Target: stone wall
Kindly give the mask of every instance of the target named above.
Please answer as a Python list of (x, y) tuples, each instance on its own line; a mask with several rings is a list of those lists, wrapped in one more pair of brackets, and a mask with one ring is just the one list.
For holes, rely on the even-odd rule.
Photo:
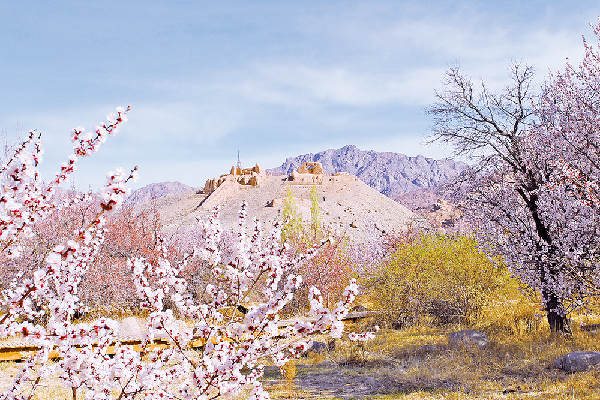
[(345, 172), (340, 172), (334, 175), (324, 175), (321, 163), (317, 162), (305, 162), (299, 167), (297, 171), (293, 171), (288, 177), (288, 183), (292, 184), (307, 185), (305, 184), (321, 185), (329, 183), (358, 181), (358, 178)]
[[(334, 175), (324, 174), (321, 163), (317, 162), (304, 162), (298, 169), (288, 176), (287, 184), (306, 185), (320, 185), (338, 182), (347, 182), (358, 181), (358, 178), (345, 172), (340, 172)], [(246, 186), (259, 186), (265, 179), (267, 175), (265, 169), (257, 164), (254, 167), (245, 169), (233, 166), (229, 174), (222, 175), (218, 178), (210, 179), (206, 181), (203, 191), (204, 194), (211, 195), (226, 182)]]
[(321, 175), (323, 174), (323, 170), (322, 165), (320, 162), (305, 162), (298, 168), (297, 172), (300, 174), (310, 174)]
[(257, 164), (256, 163), (255, 167), (244, 169), (234, 166), (231, 169), (230, 174), (221, 175), (220, 177), (207, 180), (202, 193), (209, 195), (218, 189), (224, 182), (229, 181), (236, 182), (241, 185), (256, 186), (260, 185), (266, 175), (266, 170)]

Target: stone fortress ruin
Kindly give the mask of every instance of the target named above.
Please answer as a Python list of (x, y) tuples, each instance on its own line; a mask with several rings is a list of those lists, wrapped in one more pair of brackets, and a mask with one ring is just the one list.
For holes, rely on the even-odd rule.
[(339, 172), (334, 175), (330, 175), (324, 174), (321, 162), (304, 162), (298, 169), (292, 172), (288, 177), (289, 184), (306, 185), (306, 184), (315, 185), (321, 185), (336, 182), (347, 182), (358, 181), (358, 178), (346, 172)]
[[(218, 178), (208, 179), (205, 184), (202, 193), (206, 195), (210, 195), (227, 182), (244, 186), (256, 187), (261, 185), (267, 177), (266, 168), (260, 167), (257, 163), (254, 167), (243, 169), (238, 159), (238, 165), (232, 167), (230, 173), (222, 175)], [(304, 162), (298, 169), (293, 171), (285, 180), (287, 184), (298, 185), (320, 185), (337, 182), (347, 182), (358, 181), (358, 178), (345, 172), (339, 172), (334, 175), (328, 175), (323, 172), (322, 164), (318, 162)]]
[(257, 165), (251, 168), (242, 168), (241, 163), (233, 167), (229, 173), (216, 178), (207, 180), (203, 190), (176, 196), (168, 196), (160, 200), (161, 219), (167, 227), (178, 229), (183, 226), (196, 224), (199, 219), (203, 219), (218, 205), (220, 212), (220, 221), (225, 229), (237, 229), (239, 222), (239, 206), (246, 201), (248, 217), (255, 218), (267, 229), (282, 218), (285, 201), (291, 193), (303, 221), (310, 221), (312, 217), (313, 192), (315, 187), (323, 223), (353, 239), (359, 240), (373, 228), (378, 232), (402, 231), (419, 217), (403, 206), (360, 181), (357, 177), (347, 173), (328, 174), (324, 173), (322, 164), (315, 162), (310, 163), (298, 163), (292, 173), (274, 175), (268, 174), (265, 169)]
[[(201, 192), (205, 197), (200, 204), (203, 209), (210, 209), (238, 196), (241, 191), (256, 188), (265, 188), (274, 186), (285, 187), (319, 186), (324, 189), (343, 186), (348, 184), (360, 182), (358, 178), (345, 172), (339, 172), (333, 176), (323, 173), (323, 166), (318, 162), (306, 162), (288, 175), (273, 175), (267, 174), (266, 170), (257, 164), (251, 168), (242, 168), (238, 158), (238, 165), (231, 167), (231, 173), (222, 175), (218, 178), (208, 179)], [(268, 207), (272, 207), (283, 204), (285, 193), (281, 196), (260, 202)], [(246, 192), (246, 198), (250, 194)], [(298, 199), (299, 203), (304, 200)]]
[(266, 176), (266, 172), (264, 168), (256, 164), (255, 167), (244, 169), (238, 164), (238, 166), (233, 166), (230, 173), (222, 175), (218, 178), (209, 179), (207, 180), (203, 189), (203, 193), (209, 195), (216, 191), (224, 182), (229, 181), (238, 183), (239, 185), (250, 186), (259, 186)]

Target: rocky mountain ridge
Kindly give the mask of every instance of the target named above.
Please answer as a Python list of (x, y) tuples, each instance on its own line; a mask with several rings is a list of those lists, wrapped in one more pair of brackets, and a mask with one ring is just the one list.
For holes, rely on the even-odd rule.
[[(245, 200), (248, 204), (248, 215), (270, 225), (276, 220), (281, 220), (283, 202), (290, 190), (297, 200), (298, 209), (306, 220), (310, 220), (310, 189), (316, 185), (324, 223), (358, 240), (369, 226), (375, 226), (380, 232), (399, 231), (409, 225), (416, 226), (432, 226), (451, 226), (458, 217), (451, 206), (442, 200), (438, 191), (439, 185), (457, 176), (467, 165), (450, 159), (436, 160), (422, 156), (410, 157), (403, 154), (387, 152), (363, 151), (353, 146), (346, 146), (340, 149), (333, 149), (315, 154), (309, 154), (287, 159), (283, 166), (258, 173), (252, 169), (233, 168), (230, 175), (222, 175), (211, 190), (198, 190), (177, 182), (166, 182), (155, 184), (139, 189), (130, 197), (129, 202), (143, 207), (144, 202), (154, 199), (153, 206), (159, 209), (163, 225), (169, 229), (176, 230), (195, 223), (199, 217), (203, 219), (216, 204), (221, 208), (221, 221), (226, 228), (236, 227), (239, 205)], [(251, 176), (257, 180), (252, 184), (243, 179)]]
[(321, 162), (324, 173), (333, 174), (340, 172), (347, 172), (356, 176), (365, 183), (385, 195), (391, 198), (419, 189), (435, 187), (453, 178), (466, 168), (468, 164), (450, 159), (437, 160), (419, 155), (415, 157), (410, 157), (400, 153), (369, 151), (360, 150), (355, 145), (348, 145), (338, 149), (331, 149), (314, 154), (307, 154), (289, 158), (279, 167), (266, 170), (268, 174), (281, 175), (290, 174), (305, 162)]
[(196, 189), (177, 181), (173, 182), (166, 182), (152, 183), (143, 187), (133, 191), (127, 199), (125, 203), (132, 204), (139, 204), (158, 199), (168, 195), (191, 191)]

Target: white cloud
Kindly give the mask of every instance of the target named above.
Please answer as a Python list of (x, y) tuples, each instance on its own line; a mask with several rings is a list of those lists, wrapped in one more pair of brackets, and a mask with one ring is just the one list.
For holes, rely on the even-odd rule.
[(243, 116), (235, 108), (235, 104), (229, 103), (212, 103), (203, 99), (196, 99), (196, 101), (141, 104), (133, 109), (131, 115), (132, 125), (131, 129), (136, 138), (142, 141), (159, 144), (166, 142), (191, 143), (195, 144), (206, 143), (212, 144), (224, 137), (240, 126), (240, 120)]
[[(458, 62), (470, 75), (492, 81), (506, 82), (506, 69), (510, 62), (522, 60), (537, 66), (540, 74), (545, 75), (548, 69), (554, 70), (563, 68), (566, 56), (578, 61), (582, 56), (581, 35), (593, 37), (589, 24), (598, 12), (598, 7), (584, 2), (573, 4), (569, 12), (554, 15), (545, 8), (545, 4), (521, 4), (519, 9), (512, 9), (510, 5), (502, 6), (475, 2), (459, 1), (445, 3), (428, 1), (418, 2), (403, 1), (398, 3), (380, 2), (373, 4), (345, 8), (337, 13), (314, 15), (307, 19), (305, 29), (312, 35), (325, 37), (356, 66), (371, 73), (391, 70), (395, 67), (398, 74), (423, 69), (436, 71)], [(433, 81), (425, 81), (424, 90), (440, 81), (441, 76)], [(563, 10), (548, 3), (548, 9), (557, 13)]]
[[(417, 111), (433, 101), (433, 90), (440, 88), (446, 67), (458, 62), (465, 73), (476, 79), (480, 76), (493, 91), (507, 83), (507, 68), (511, 60), (522, 60), (537, 65), (539, 81), (548, 70), (562, 69), (567, 56), (576, 64), (582, 57), (581, 33), (595, 41), (588, 24), (597, 12), (588, 13), (598, 5), (583, 7), (580, 2), (563, 9), (551, 2), (546, 7), (557, 15), (545, 15), (546, 9), (534, 10), (533, 2), (523, 2), (521, 11), (495, 3), (471, 1), (423, 1), (340, 2), (272, 7), (265, 5), (275, 23), (267, 23), (260, 8), (246, 7), (255, 13), (231, 9), (234, 20), (213, 9), (223, 30), (192, 30), (180, 37), (175, 28), (162, 48), (179, 51), (160, 53), (155, 58), (180, 55), (183, 59), (171, 58), (164, 64), (144, 64), (142, 54), (160, 50), (140, 41), (131, 44), (133, 50), (120, 54), (132, 68), (143, 65), (117, 86), (85, 68), (79, 69), (81, 82), (101, 82), (75, 94), (68, 92), (70, 78), (42, 68), (22, 82), (42, 82), (22, 87), (31, 98), (39, 99), (40, 112), (19, 116), (24, 129), (38, 128), (45, 134), (49, 170), (54, 171), (57, 162), (68, 155), (70, 129), (81, 124), (89, 130), (118, 104), (104, 105), (114, 98), (131, 100), (130, 120), (119, 134), (81, 172), (92, 184), (102, 180), (105, 172), (117, 166), (139, 163), (142, 167), (142, 182), (168, 180), (180, 168), (183, 182), (197, 184), (229, 167), (232, 150), (240, 145), (235, 141), (246, 140), (259, 161), (275, 166), (289, 156), (352, 144), (364, 149), (396, 151), (410, 155), (445, 156), (450, 152), (419, 145), (429, 120)], [(78, 101), (95, 95), (97, 90), (103, 90), (101, 101), (80, 107)], [(2, 115), (5, 127), (12, 128), (13, 115)], [(165, 20), (166, 26), (179, 26), (179, 19)], [(45, 87), (42, 83), (56, 80), (57, 84)], [(240, 21), (247, 21), (248, 25), (239, 30)], [(10, 69), (3, 69), (6, 76), (12, 76)]]
[(304, 64), (267, 64), (263, 63), (256, 66), (256, 73), (237, 88), (232, 88), (233, 92), (240, 90), (248, 102), (312, 109), (319, 109), (332, 106), (365, 107), (379, 106), (394, 103), (411, 105), (417, 103), (427, 104), (431, 99), (431, 91), (423, 90), (443, 75), (443, 69), (412, 69), (390, 73), (383, 73), (376, 71), (355, 71), (351, 68), (337, 65), (319, 66), (312, 66)]

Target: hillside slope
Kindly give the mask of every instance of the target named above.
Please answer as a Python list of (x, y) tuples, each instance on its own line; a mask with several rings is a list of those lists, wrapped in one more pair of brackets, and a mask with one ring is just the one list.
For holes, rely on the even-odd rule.
[[(260, 186), (256, 187), (240, 185), (229, 181), (208, 197), (195, 191), (165, 196), (153, 202), (160, 214), (162, 223), (165, 228), (174, 230), (195, 224), (198, 218), (205, 218), (212, 208), (213, 203), (219, 204), (221, 212), (221, 224), (226, 228), (236, 228), (238, 220), (238, 211), (242, 201), (247, 201), (249, 221), (255, 217), (267, 227), (272, 226), (273, 222), (282, 218), (283, 202), (289, 189), (295, 197), (298, 210), (302, 215), (305, 222), (310, 222), (310, 191), (313, 185), (300, 185), (289, 182), (287, 176), (267, 176)], [(423, 223), (423, 219), (402, 205), (376, 191), (354, 177), (346, 182), (336, 182), (316, 186), (321, 210), (322, 221), (327, 225), (359, 241), (366, 229), (373, 225), (380, 233), (403, 230), (411, 223)]]

